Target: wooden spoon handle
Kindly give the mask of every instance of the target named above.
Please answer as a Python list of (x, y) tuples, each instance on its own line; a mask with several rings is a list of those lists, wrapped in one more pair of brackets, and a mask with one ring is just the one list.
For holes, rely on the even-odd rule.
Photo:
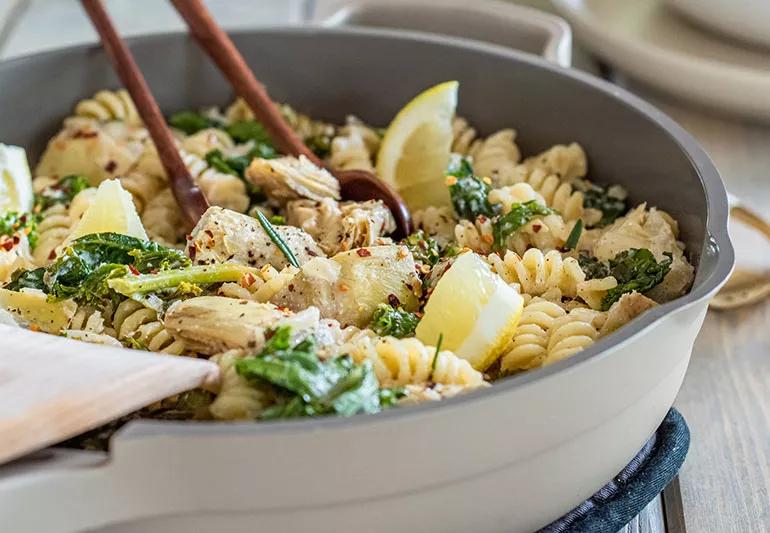
[(192, 35), (213, 60), (231, 84), (238, 95), (244, 99), (260, 122), (265, 126), (279, 152), (297, 156), (304, 155), (318, 166), (324, 166), (322, 162), (303, 142), (284, 119), (279, 109), (269, 96), (266, 89), (255, 77), (231, 39), (217, 24), (201, 0), (171, 0), (172, 4), (185, 21)]
[(209, 206), (205, 197), (193, 180), (179, 153), (159, 107), (125, 42), (121, 39), (103, 5), (101, 0), (82, 0), (83, 6), (100, 36), (102, 44), (108, 55), (115, 70), (134, 101), (138, 111), (154, 142), (163, 166), (169, 177), (172, 191), (178, 203), (191, 222), (195, 224)]

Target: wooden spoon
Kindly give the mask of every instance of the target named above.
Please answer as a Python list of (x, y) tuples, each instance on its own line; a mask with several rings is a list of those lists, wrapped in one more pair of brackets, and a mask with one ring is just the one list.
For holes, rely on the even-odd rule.
[(84, 343), (0, 324), (0, 333), (5, 345), (0, 361), (0, 412), (0, 464), (75, 436), (162, 399), (196, 387), (213, 385), (220, 378), (216, 363), (189, 357), (171, 356)]
[(134, 101), (139, 114), (148, 130), (158, 151), (160, 160), (169, 177), (172, 191), (178, 204), (192, 225), (196, 223), (209, 206), (205, 196), (193, 180), (177, 149), (176, 145), (158, 105), (127, 46), (118, 34), (100, 0), (82, 0), (83, 6), (100, 36), (102, 44), (115, 70)]
[[(201, 0), (170, 0), (189, 27), (191, 34), (212, 59), (232, 85), (236, 93), (244, 99), (260, 122), (265, 126), (279, 151), (296, 156), (303, 155), (318, 166), (326, 166), (303, 142), (286, 122), (277, 106), (269, 96), (264, 86), (259, 82), (230, 38), (215, 21)], [(389, 207), (397, 223), (397, 235), (403, 237), (411, 233), (412, 228), (410, 215), (406, 205), (394, 189), (371, 173), (363, 170), (342, 171), (329, 169), (340, 182), (342, 196), (347, 199), (360, 201), (374, 199), (380, 199)]]

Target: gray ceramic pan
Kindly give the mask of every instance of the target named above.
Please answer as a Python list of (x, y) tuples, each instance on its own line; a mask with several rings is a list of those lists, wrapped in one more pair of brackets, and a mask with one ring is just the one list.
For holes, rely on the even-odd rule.
[[(253, 424), (133, 422), (114, 439), (110, 455), (48, 455), (0, 469), (0, 522), (5, 530), (42, 532), (106, 528), (111, 531), (458, 531), (528, 532), (557, 518), (599, 488), (631, 459), (662, 420), (678, 393), (709, 299), (726, 280), (734, 260), (727, 234), (726, 192), (712, 163), (691, 137), (662, 113), (615, 86), (510, 50), (464, 40), (386, 30), (320, 29), (277, 29), (235, 35), (236, 43), (274, 96), (316, 116), (339, 121), (350, 112), (376, 124), (386, 124), (401, 105), (424, 88), (449, 79), (460, 80), (460, 112), (486, 132), (502, 127), (517, 127), (525, 154), (559, 142), (578, 141), (587, 149), (592, 180), (624, 184), (634, 201), (645, 200), (670, 212), (680, 221), (682, 236), (698, 272), (690, 294), (658, 307), (569, 360), (502, 381), (488, 389), (440, 403), (345, 419), (322, 419)], [(86, 46), (0, 63), (0, 140), (32, 147), (33, 159), (78, 98), (117, 84), (101, 50)], [(133, 40), (133, 50), (166, 112), (226, 101), (232, 96), (222, 78), (184, 34)], [(12, 349), (14, 339), (4, 339), (3, 350)]]

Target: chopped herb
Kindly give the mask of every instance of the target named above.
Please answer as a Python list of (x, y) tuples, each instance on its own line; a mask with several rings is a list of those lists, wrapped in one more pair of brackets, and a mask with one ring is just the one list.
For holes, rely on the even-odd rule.
[(402, 387), (392, 387), (390, 388), (380, 388), (379, 395), (380, 407), (384, 409), (396, 406), (399, 400), (405, 396), (406, 396), (406, 390)]
[(284, 216), (275, 214), (269, 217), (269, 220), (271, 224), (276, 225), (286, 225), (287, 223), (286, 219)]
[(26, 234), (31, 247), (35, 247), (38, 239), (37, 222), (37, 217), (30, 213), (19, 213), (15, 211), (9, 211), (0, 217), (0, 240), (4, 237), (11, 239), (16, 235), (20, 233)]
[(266, 145), (272, 147), (272, 143), (270, 137), (265, 128), (262, 124), (254, 120), (244, 120), (229, 125), (224, 128), (227, 133), (238, 143), (244, 143), (252, 141), (257, 145)]
[(373, 315), (370, 327), (379, 335), (383, 336), (387, 335), (400, 338), (412, 336), (419, 322), (419, 317), (414, 313), (409, 312), (400, 307), (394, 308), (393, 306), (383, 303), (378, 306)]
[(506, 241), (508, 237), (537, 216), (546, 216), (555, 212), (553, 210), (540, 204), (535, 199), (524, 203), (514, 203), (511, 208), (510, 212), (499, 217), (493, 224), (494, 246), (496, 250), (504, 250), (506, 247)]
[(582, 219), (578, 219), (575, 223), (566, 241), (564, 248), (567, 250), (574, 250), (577, 246), (583, 230), (583, 223)]
[(597, 226), (605, 226), (613, 222), (619, 217), (625, 214), (628, 210), (627, 200), (618, 196), (617, 194), (613, 195), (611, 187), (602, 187), (591, 183), (584, 192), (584, 207), (587, 208), (599, 209), (602, 213), (602, 217)]
[(346, 354), (322, 362), (317, 356), (314, 339), (309, 337), (295, 344), (291, 343), (291, 331), (287, 325), (275, 330), (263, 349), (258, 355), (244, 358), (236, 362), (236, 372), (258, 386), (265, 381), (277, 389), (279, 397), (277, 404), (269, 408), (262, 414), (262, 418), (281, 418), (329, 414), (348, 416), (359, 413), (375, 413), (381, 409), (379, 385), (370, 360), (358, 365)]
[(441, 254), (439, 245), (435, 240), (425, 234), (424, 230), (419, 230), (407, 237), (402, 242), (411, 252), (416, 262), (433, 267), (441, 258)]
[(459, 178), (471, 177), (474, 175), (472, 166), (468, 158), (463, 157), (458, 154), (452, 154), (446, 171), (446, 176), (453, 176)]
[(653, 254), (648, 249), (629, 249), (618, 254), (609, 261), (610, 274), (617, 279), (618, 285), (608, 291), (602, 301), (602, 310), (608, 310), (624, 294), (634, 291), (642, 293), (647, 292), (660, 283), (669, 271), (672, 263), (672, 254), (668, 252), (663, 253), (668, 258), (658, 263)]
[(278, 233), (265, 215), (261, 211), (257, 210), (255, 212), (256, 217), (269, 237), (284, 255), (289, 263), (293, 266), (297, 268), (300, 266), (292, 251)]
[(223, 124), (220, 120), (202, 115), (202, 114), (190, 111), (183, 111), (174, 114), (170, 117), (169, 124), (173, 127), (182, 131), (188, 135), (192, 135), (202, 130), (209, 128), (222, 128)]
[(437, 341), (435, 349), (435, 353), (431, 365), (431, 380), (435, 371), (442, 344), (443, 344), (443, 333), (440, 333)]
[(77, 194), (91, 186), (88, 179), (79, 175), (69, 175), (62, 178), (58, 181), (35, 195), (34, 206), (34, 212), (39, 213), (55, 205), (60, 204), (69, 205), (73, 199)]
[(122, 342), (125, 347), (137, 350), (150, 351), (146, 343), (140, 339), (134, 338), (130, 336), (123, 339)]

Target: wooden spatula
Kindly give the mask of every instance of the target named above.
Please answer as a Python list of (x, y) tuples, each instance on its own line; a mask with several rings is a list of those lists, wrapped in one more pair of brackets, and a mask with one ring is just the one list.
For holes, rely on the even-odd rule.
[(3, 340), (0, 359), (0, 464), (64, 440), (167, 397), (201, 386), (213, 386), (219, 379), (219, 370), (215, 363), (205, 360), (179, 356), (170, 356), (84, 343), (0, 324), (0, 336)]

